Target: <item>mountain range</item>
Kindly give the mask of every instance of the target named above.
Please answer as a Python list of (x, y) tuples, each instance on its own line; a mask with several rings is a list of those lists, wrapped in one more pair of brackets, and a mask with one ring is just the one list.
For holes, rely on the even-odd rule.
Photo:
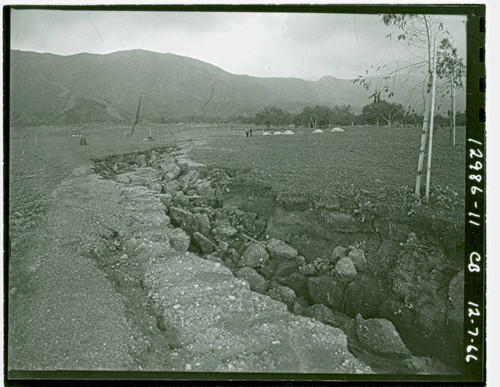
[[(12, 50), (10, 54), (10, 117), (12, 125), (55, 124), (67, 124), (89, 122), (129, 122), (134, 120), (140, 98), (141, 99), (140, 118), (155, 122), (168, 122), (189, 117), (205, 117), (225, 119), (237, 116), (252, 116), (264, 106), (275, 105), (295, 113), (300, 112), (304, 107), (318, 104), (330, 106), (348, 104), (358, 113), (364, 105), (371, 102), (369, 95), (373, 93), (347, 80), (326, 76), (316, 81), (309, 81), (297, 78), (263, 78), (232, 74), (206, 62), (172, 54), (164, 54), (142, 50), (121, 51), (103, 55), (84, 53), (68, 56)], [(404, 90), (395, 96), (394, 102), (406, 104), (409, 98)], [(457, 93), (457, 109), (463, 110), (466, 93)]]

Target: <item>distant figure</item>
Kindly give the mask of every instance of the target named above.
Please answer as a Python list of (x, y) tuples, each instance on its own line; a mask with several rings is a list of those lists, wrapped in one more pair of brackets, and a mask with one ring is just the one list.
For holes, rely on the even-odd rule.
[(249, 132), (250, 134), (248, 127), (246, 130), (246, 136), (248, 139), (249, 136)]
[(253, 135), (253, 130), (254, 129), (250, 128), (250, 137), (254, 136)]
[(85, 135), (86, 134), (82, 131), (81, 139), (80, 140), (80, 144), (81, 146), (85, 146), (87, 145), (87, 141)]

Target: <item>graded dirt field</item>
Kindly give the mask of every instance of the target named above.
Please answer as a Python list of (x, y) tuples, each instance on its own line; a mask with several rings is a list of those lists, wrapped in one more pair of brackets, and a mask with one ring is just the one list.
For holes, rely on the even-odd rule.
[[(421, 131), (405, 128), (347, 127), (345, 132), (312, 134), (311, 129), (296, 128), (290, 136), (263, 136), (259, 128), (251, 139), (245, 137), (245, 126), (229, 125), (163, 125), (149, 142), (144, 128), (138, 128), (132, 138), (125, 135), (130, 127), (112, 126), (96, 131), (86, 131), (87, 146), (80, 146), (79, 128), (46, 128), (36, 135), (24, 129), (11, 129), (9, 164), (9, 364), (12, 369), (124, 369), (249, 371), (253, 370), (288, 372), (298, 366), (302, 372), (419, 372), (454, 373), (458, 364), (457, 322), (463, 253), (464, 129), (458, 130), (458, 147), (450, 148), (446, 129), (435, 136), (431, 201), (423, 204), (412, 193)], [(393, 344), (396, 355), (377, 352), (377, 344), (362, 332), (373, 328), (390, 332), (397, 329), (403, 341)], [(213, 335), (210, 343), (228, 344), (228, 352), (218, 351), (219, 363), (192, 339), (202, 331)], [(228, 319), (236, 300), (253, 297), (263, 310), (246, 322), (248, 309), (241, 303), (236, 321)], [(221, 309), (222, 321), (197, 296), (197, 290), (208, 281), (208, 294)], [(252, 276), (265, 284), (257, 291), (248, 277), (252, 292), (231, 276)], [(242, 349), (243, 358), (233, 351), (253, 336), (248, 329), (256, 330), (262, 339)], [(250, 261), (260, 249), (262, 255), (271, 254), (270, 265)], [(330, 370), (321, 360), (321, 352), (337, 360)], [(329, 297), (331, 285), (343, 295), (337, 304)], [(294, 264), (282, 262), (284, 251), (293, 251)], [(278, 317), (266, 314), (265, 308), (283, 308)], [(199, 302), (201, 317), (188, 308)], [(320, 335), (330, 336), (331, 342), (321, 345)], [(173, 253), (181, 242), (183, 255)], [(279, 354), (293, 352), (293, 361)], [(294, 289), (298, 279), (308, 284)], [(324, 315), (337, 312), (332, 321)], [(328, 309), (318, 314), (318, 305)], [(429, 352), (429, 343), (439, 344)], [(285, 250), (276, 254), (275, 245)]]

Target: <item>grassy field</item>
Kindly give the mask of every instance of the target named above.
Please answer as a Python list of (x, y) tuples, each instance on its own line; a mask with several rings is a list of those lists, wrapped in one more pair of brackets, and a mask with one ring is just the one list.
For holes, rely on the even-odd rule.
[(139, 131), (132, 137), (127, 137), (123, 134), (131, 127), (119, 126), (113, 126), (100, 131), (86, 131), (88, 146), (80, 146), (80, 137), (72, 137), (72, 134), (81, 134), (81, 128), (67, 128), (61, 131), (57, 131), (52, 126), (44, 129), (39, 128), (39, 133), (29, 132), (25, 129), (11, 129), (9, 143), (9, 198), (10, 221), (9, 228), (11, 241), (14, 249), (20, 241), (28, 242), (25, 247), (29, 248), (29, 235), (46, 209), (46, 200), (54, 188), (76, 167), (86, 164), (91, 164), (93, 159), (104, 157), (111, 154), (125, 153), (149, 148), (160, 144), (167, 145), (172, 144), (170, 135), (166, 133), (159, 136), (160, 140), (156, 142), (143, 141), (144, 134)]
[[(334, 190), (336, 185), (353, 184), (362, 189), (370, 190), (379, 180), (389, 186), (414, 185), (420, 141), (420, 130), (413, 128), (357, 127), (348, 127), (345, 133), (330, 133), (327, 129), (321, 134), (311, 134), (312, 130), (299, 128), (294, 136), (262, 136), (260, 130), (254, 131), (254, 137), (246, 140), (243, 129), (227, 134), (220, 131), (211, 134), (209, 145), (195, 151), (194, 156), (204, 162), (217, 167), (230, 167), (242, 170), (247, 170), (279, 189), (290, 189), (314, 191), (321, 190)], [(464, 192), (465, 134), (464, 128), (459, 128), (457, 135), (457, 147), (448, 146), (449, 136), (447, 129), (440, 130), (434, 138), (432, 177), (433, 184), (449, 187), (463, 196)]]
[[(363, 127), (348, 127), (344, 133), (330, 133), (312, 134), (310, 129), (295, 129), (296, 134), (292, 136), (262, 136), (262, 129), (254, 129), (254, 138), (245, 138), (244, 126), (232, 125), (160, 125), (154, 142), (144, 141), (148, 131), (139, 127), (131, 138), (126, 136), (129, 126), (111, 125), (103, 129), (86, 131), (88, 146), (79, 146), (79, 138), (71, 135), (82, 133), (80, 128), (57, 129), (49, 127), (37, 134), (23, 129), (12, 129), (10, 133), (9, 156), (9, 204), (11, 219), (10, 230), (14, 237), (26, 234), (35, 226), (38, 216), (44, 213), (45, 197), (76, 167), (110, 155), (142, 150), (153, 147), (192, 144), (191, 157), (214, 167), (228, 168), (242, 172), (240, 176), (242, 180), (260, 187), (269, 187), (277, 193), (291, 200), (296, 197), (322, 200), (341, 195), (347, 196), (349, 200), (360, 199), (356, 193), (371, 193), (377, 197), (382, 192), (388, 192), (389, 196), (382, 199), (392, 201), (390, 191), (406, 185), (408, 191), (414, 184), (420, 134), (418, 129)], [(456, 148), (448, 146), (448, 132), (445, 128), (435, 135), (432, 179), (433, 183), (457, 192), (459, 199), (464, 199), (465, 128), (458, 128)]]

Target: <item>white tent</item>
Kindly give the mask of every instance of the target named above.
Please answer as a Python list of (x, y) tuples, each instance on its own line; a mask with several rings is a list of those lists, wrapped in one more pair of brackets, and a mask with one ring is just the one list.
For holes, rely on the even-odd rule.
[(290, 130), (286, 130), (286, 131), (282, 133), (285, 135), (291, 135), (295, 134), (294, 132)]
[(280, 135), (283, 134), (279, 131), (276, 131), (272, 134), (275, 135)]
[(319, 133), (323, 133), (323, 130), (319, 129), (314, 130), (312, 133), (315, 134)]
[(345, 132), (345, 130), (339, 127), (336, 127), (332, 129), (331, 132)]
[(271, 135), (271, 133), (269, 132), (264, 132), (263, 135)]

